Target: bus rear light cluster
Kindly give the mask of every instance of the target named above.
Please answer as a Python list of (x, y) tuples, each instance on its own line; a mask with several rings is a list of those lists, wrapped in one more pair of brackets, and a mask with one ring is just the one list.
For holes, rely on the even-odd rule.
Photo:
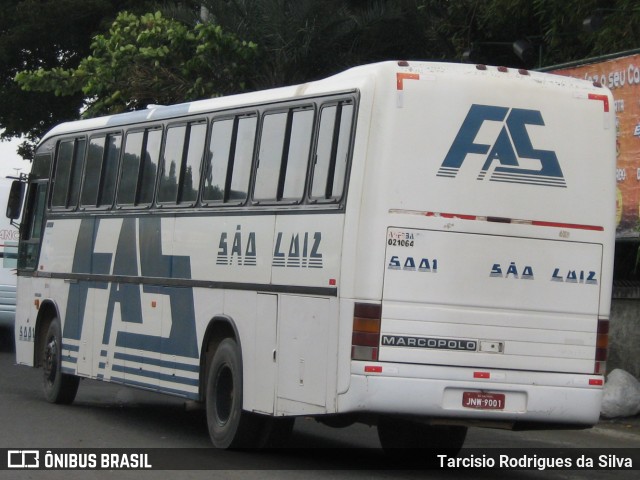
[(609, 333), (609, 320), (603, 319), (598, 319), (595, 359), (594, 373), (604, 375), (606, 372), (606, 362), (608, 353)]
[(382, 308), (380, 304), (356, 303), (354, 307), (352, 342), (351, 355), (352, 360), (378, 361), (378, 350), (380, 339), (380, 334), (381, 314)]

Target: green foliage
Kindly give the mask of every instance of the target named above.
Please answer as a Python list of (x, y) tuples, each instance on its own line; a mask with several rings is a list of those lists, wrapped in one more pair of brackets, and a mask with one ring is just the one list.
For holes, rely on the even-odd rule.
[(122, 11), (113, 23), (107, 34), (95, 36), (91, 45), (91, 54), (80, 61), (78, 67), (69, 69), (62, 68), (42, 69), (21, 72), (16, 75), (16, 80), (25, 90), (46, 92), (51, 91), (58, 95), (74, 95), (80, 92), (88, 100), (83, 115), (89, 117), (142, 108), (151, 103), (168, 104), (242, 91), (246, 88), (244, 79), (248, 77), (255, 56), (256, 44), (240, 40), (234, 35), (223, 32), (222, 27), (209, 23), (190, 27), (180, 22), (166, 18), (159, 12), (139, 16)]
[[(201, 0), (217, 23), (242, 38), (254, 40), (259, 46), (259, 67), (253, 80), (258, 88), (309, 81), (358, 64), (390, 59), (408, 59), (461, 61), (464, 51), (473, 46), (478, 62), (516, 67), (536, 68), (634, 48), (640, 44), (640, 13), (638, 0), (383, 0), (225, 0)], [(584, 19), (597, 12), (604, 13), (604, 26), (596, 32), (586, 32), (581, 25)], [(513, 41), (528, 40), (533, 46), (532, 56), (525, 61), (513, 54)]]
[(91, 37), (107, 28), (119, 11), (126, 8), (137, 11), (149, 11), (150, 0), (2, 0), (0, 11), (0, 106), (0, 140), (21, 136), (27, 139), (18, 152), (26, 158), (31, 158), (33, 146), (40, 136), (54, 125), (63, 121), (76, 119), (84, 100), (81, 92), (73, 96), (59, 97), (52, 92), (36, 92), (23, 90), (13, 79), (20, 70), (61, 68), (66, 69), (76, 66), (80, 59), (88, 55)]
[(228, 31), (232, 31), (242, 38), (257, 42), (259, 51), (257, 69), (253, 79), (254, 88), (264, 88), (305, 82), (326, 76), (355, 65), (397, 58), (428, 59), (442, 59), (454, 57), (455, 52), (446, 38), (448, 34), (437, 32), (447, 9), (439, 5), (446, 2), (415, 0), (325, 0), (321, 2), (317, 0), (202, 0), (211, 18)]
[[(355, 65), (390, 59), (461, 61), (463, 51), (474, 45), (477, 62), (514, 67), (542, 67), (640, 47), (640, 3), (636, 0), (226, 0), (188, 0), (155, 2), (150, 0), (4, 0), (0, 15), (0, 64), (4, 68), (0, 83), (0, 129), (5, 128), (2, 138), (25, 134), (33, 142), (54, 124), (77, 118), (81, 110), (85, 117), (141, 108), (152, 102), (166, 104), (242, 91), (299, 83), (321, 78)], [(517, 39), (528, 39), (536, 50), (530, 61), (522, 61), (513, 53), (512, 44)], [(582, 28), (583, 19), (597, 12), (605, 19), (600, 29), (589, 33)], [(129, 13), (122, 13), (112, 25), (117, 12), (126, 9)], [(163, 15), (142, 13), (161, 9)]]
[[(485, 0), (481, 2), (474, 0), (458, 0), (454, 2), (444, 2), (433, 0), (425, 3), (447, 5), (443, 24), (438, 28), (448, 33), (457, 53), (453, 59), (459, 59), (464, 50), (475, 45), (478, 56), (474, 59), (479, 62), (517, 67), (544, 67), (634, 49), (640, 47), (640, 4), (635, 0)], [(511, 48), (512, 42), (524, 38), (533, 45), (536, 52), (531, 62), (524, 62), (515, 56)], [(602, 27), (594, 32), (583, 29), (583, 20), (597, 13), (605, 20)]]

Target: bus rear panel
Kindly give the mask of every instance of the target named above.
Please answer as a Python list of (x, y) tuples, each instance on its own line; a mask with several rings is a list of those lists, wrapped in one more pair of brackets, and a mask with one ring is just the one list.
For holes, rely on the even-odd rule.
[[(351, 348), (350, 389), (340, 397), (340, 408), (445, 420), (502, 422), (507, 426), (570, 424), (593, 425), (599, 418), (610, 304), (615, 224), (615, 123), (609, 91), (591, 83), (547, 75), (488, 67), (483, 70), (460, 66), (416, 65), (388, 70), (388, 75), (379, 77), (373, 106), (357, 233), (358, 253), (354, 260), (354, 331)], [(362, 317), (377, 317), (378, 327), (367, 328)], [(380, 305), (371, 316), (359, 305)]]

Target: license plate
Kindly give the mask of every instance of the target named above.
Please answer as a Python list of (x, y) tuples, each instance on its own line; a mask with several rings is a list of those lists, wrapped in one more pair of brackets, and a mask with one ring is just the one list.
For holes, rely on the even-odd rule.
[(505, 394), (482, 392), (463, 392), (462, 402), (462, 406), (466, 408), (489, 410), (503, 410), (505, 406)]

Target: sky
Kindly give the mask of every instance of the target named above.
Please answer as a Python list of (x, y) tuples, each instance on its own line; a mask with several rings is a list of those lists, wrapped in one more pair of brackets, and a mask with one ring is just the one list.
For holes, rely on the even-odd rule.
[(31, 166), (30, 162), (24, 160), (18, 155), (16, 150), (21, 141), (20, 139), (14, 139), (10, 141), (0, 141), (0, 178), (3, 178), (9, 175), (14, 176), (16, 175), (16, 168), (19, 168), (22, 173), (28, 173)]

